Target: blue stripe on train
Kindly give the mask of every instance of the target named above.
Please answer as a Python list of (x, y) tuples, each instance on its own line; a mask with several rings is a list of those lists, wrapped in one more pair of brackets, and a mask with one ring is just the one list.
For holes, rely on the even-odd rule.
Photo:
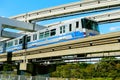
[[(73, 40), (81, 38), (84, 38), (84, 33), (79, 31), (75, 31), (77, 32), (73, 32), (63, 35), (50, 37), (50, 38), (43, 39), (32, 42), (28, 42), (27, 45), (28, 45), (40, 42), (43, 42), (47, 40), (51, 40), (58, 39), (58, 38), (67, 36), (71, 35), (72, 37), (72, 38), (65, 40), (61, 40), (54, 42), (47, 43), (34, 46), (30, 46), (30, 47), (27, 46), (28, 50), (30, 48), (40, 47), (38, 46), (44, 46), (52, 44), (54, 44), (67, 41)], [(7, 52), (14, 52), (15, 51), (22, 50), (22, 48), (18, 48), (18, 50), (13, 50), (13, 48), (17, 47), (21, 47), (22, 45), (21, 43), (20, 45), (12, 46), (6, 49)], [(9, 49), (9, 50), (8, 51), (8, 49)]]
[[(81, 38), (84, 38), (84, 33), (82, 32), (83, 33), (77, 32), (73, 32), (75, 33), (68, 34), (65, 36), (72, 35), (72, 38), (70, 39), (65, 40), (61, 40), (54, 42), (53, 42), (42, 44), (37, 45), (28, 47), (29, 48), (33, 48), (41, 46), (46, 46), (47, 45), (54, 44), (67, 41), (73, 40)], [(37, 43), (38, 42), (40, 41), (36, 41), (34, 42), (28, 43), (28, 45)], [(56, 37), (49, 39), (46, 40), (50, 40), (54, 39), (59, 38), (57, 35)], [(63, 37), (64, 37), (64, 36), (63, 35)]]
[(81, 37), (79, 38), (84, 38), (84, 33), (79, 31), (75, 31), (77, 32), (72, 32), (64, 35), (56, 36), (44, 39), (40, 40), (37, 40), (32, 42), (28, 42), (28, 44), (31, 44), (44, 41), (46, 40), (50, 40), (54, 39), (58, 38), (57, 39), (61, 37), (67, 36), (71, 35), (73, 38), (77, 37), (75, 38), (79, 37), (77, 38)]
[[(18, 44), (20, 45), (17, 45), (6, 48), (6, 52), (12, 52), (20, 50), (22, 50), (21, 46), (22, 48), (22, 44)], [(13, 48), (14, 48), (17, 47), (17, 50), (13, 50)]]
[(72, 40), (78, 39), (80, 38), (71, 38), (73, 39), (63, 40), (62, 40), (55, 42), (48, 43), (39, 45), (27, 47), (29, 48), (27, 49), (32, 48), (36, 48), (37, 47), (44, 46), (52, 44), (61, 43), (59, 42), (64, 42)]

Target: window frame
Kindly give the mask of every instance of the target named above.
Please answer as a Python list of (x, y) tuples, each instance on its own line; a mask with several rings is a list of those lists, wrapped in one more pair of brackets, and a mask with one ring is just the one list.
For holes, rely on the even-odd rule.
[(43, 39), (44, 37), (44, 32), (39, 32), (39, 39)]
[(13, 46), (13, 41), (9, 41), (8, 43), (7, 41), (7, 47), (9, 47)]
[(51, 29), (50, 32), (50, 36), (52, 36), (56, 35), (56, 29)]
[(72, 30), (72, 24), (69, 24), (69, 32), (73, 31)]
[(18, 45), (18, 39), (17, 39), (15, 40), (14, 41), (14, 45)]
[(34, 34), (33, 35), (33, 41), (37, 40), (37, 33), (36, 33)]
[(46, 38), (50, 36), (50, 31), (45, 31), (44, 37)]
[(65, 28), (66, 30), (65, 25), (61, 25), (63, 26), (60, 26), (59, 30), (60, 28), (60, 34), (65, 33), (66, 32)]
[(19, 40), (19, 44), (22, 44), (23, 43), (23, 39), (21, 37)]
[(27, 36), (27, 42), (30, 42), (31, 40), (31, 36)]
[(76, 28), (79, 28), (79, 21), (76, 21)]

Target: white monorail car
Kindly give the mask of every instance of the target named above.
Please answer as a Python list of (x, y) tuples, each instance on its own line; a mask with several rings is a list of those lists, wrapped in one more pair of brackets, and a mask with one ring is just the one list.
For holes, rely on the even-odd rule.
[(86, 37), (89, 36), (94, 36), (99, 34), (99, 31), (97, 22), (95, 21), (84, 18), (80, 18), (78, 19), (74, 19), (60, 22), (59, 24), (48, 27), (36, 32), (23, 36), (20, 37), (15, 39), (10, 40), (6, 42), (6, 47), (0, 47), (1, 48), (7, 48), (5, 49), (0, 49), (0, 53), (3, 53), (4, 50), (6, 50), (6, 52), (11, 52), (24, 49), (32, 48), (42, 46), (44, 46), (57, 43), (63, 42), (71, 40), (73, 40)]
[(27, 42), (27, 48), (32, 48), (40, 46), (44, 46), (46, 45), (53, 44), (66, 41), (77, 39), (82, 38), (89, 36), (91, 36), (98, 35), (99, 33), (98, 25), (97, 22), (84, 18), (80, 19), (76, 19), (65, 21), (59, 23), (61, 24), (54, 25), (47, 28), (31, 34), (27, 36), (28, 39), (27, 40), (28, 44)]

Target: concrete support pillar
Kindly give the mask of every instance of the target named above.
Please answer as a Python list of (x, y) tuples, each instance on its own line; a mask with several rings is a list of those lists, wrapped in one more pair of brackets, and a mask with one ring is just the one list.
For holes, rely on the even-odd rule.
[(31, 64), (32, 69), (31, 76), (32, 76), (32, 80), (36, 80), (36, 77), (34, 77), (38, 74), (36, 74), (37, 70), (37, 65), (34, 63)]
[(17, 75), (23, 75), (23, 72), (25, 71), (21, 70), (20, 69), (20, 63), (18, 63), (17, 70)]
[(17, 74), (18, 76), (14, 79), (17, 80), (24, 80), (25, 78), (25, 77), (21, 75), (24, 75), (24, 70), (20, 70), (20, 63), (18, 63), (17, 66)]
[(7, 55), (7, 62), (10, 63), (12, 62), (12, 52), (8, 52)]

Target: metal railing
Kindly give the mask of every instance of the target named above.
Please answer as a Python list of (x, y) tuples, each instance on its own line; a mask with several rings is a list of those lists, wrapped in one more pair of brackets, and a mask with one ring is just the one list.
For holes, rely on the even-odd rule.
[(0, 75), (0, 80), (49, 80), (49, 77), (39, 76), (30, 76), (18, 75)]
[[(30, 76), (18, 75), (14, 76), (8, 75), (9, 76), (4, 75), (0, 75), (0, 80), (92, 80), (92, 78), (90, 79), (85, 79), (87, 78), (82, 79), (74, 78), (61, 78), (51, 77), (37, 76)], [(107, 79), (112, 80), (114, 79), (111, 78), (94, 78), (94, 80), (109, 80)], [(120, 77), (119, 77), (114, 80), (120, 80)]]

